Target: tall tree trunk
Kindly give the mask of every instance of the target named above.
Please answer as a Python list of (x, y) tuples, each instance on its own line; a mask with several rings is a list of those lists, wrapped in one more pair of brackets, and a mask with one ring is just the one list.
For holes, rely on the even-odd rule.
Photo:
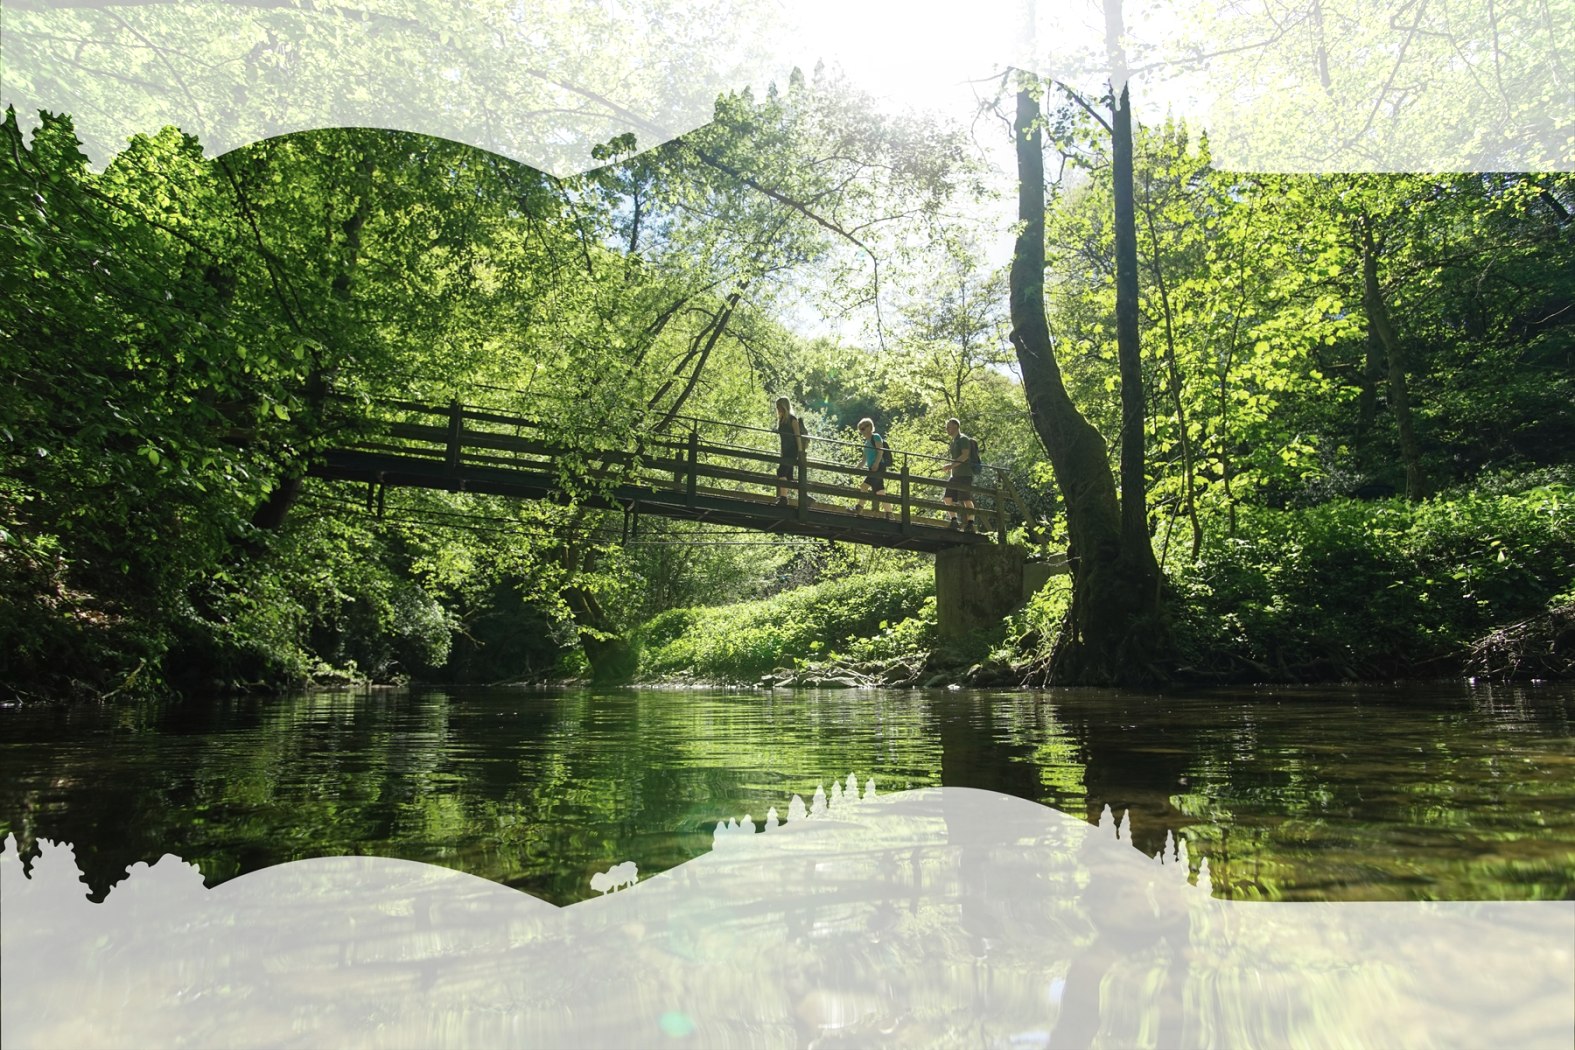
[(581, 508), (576, 514), (561, 554), (561, 563), (569, 581), (560, 592), (575, 618), (582, 650), (591, 668), (593, 681), (610, 683), (628, 681), (635, 669), (636, 655), (628, 640), (611, 629), (610, 618), (593, 592), (579, 584), (579, 578), (595, 568), (595, 554), (576, 536), (584, 513)]
[(1116, 325), (1123, 414), (1121, 453), (1122, 560), (1128, 583), (1144, 592), (1144, 599), (1158, 612), (1160, 576), (1152, 548), (1146, 501), (1147, 491), (1144, 422), (1145, 402), (1139, 328), (1139, 288), (1133, 159), (1134, 147), (1121, 0), (1105, 0), (1106, 42), (1112, 75), (1112, 182), (1116, 279)]
[[(1240, 335), (1242, 316), (1247, 297), (1248, 285), (1245, 273), (1245, 245), (1238, 250), (1237, 259), (1238, 296), (1235, 307), (1231, 311), (1231, 330), (1223, 356), (1219, 358), (1218, 376), (1219, 422), (1218, 438), (1220, 471), (1228, 518), (1228, 535), (1233, 538), (1237, 535), (1238, 521), (1236, 502), (1231, 488), (1233, 447), (1230, 426), (1230, 379)], [(1256, 200), (1256, 194), (1249, 205), (1249, 218), (1255, 214)]]
[[(1145, 528), (1137, 557), (1125, 557), (1122, 519), (1104, 439), (1077, 409), (1065, 389), (1048, 330), (1043, 298), (1045, 198), (1039, 103), (1030, 90), (1019, 90), (1014, 127), (1019, 175), (1019, 216), (1021, 224), (1010, 273), (1011, 340), (1016, 349), (1033, 424), (1049, 455), (1066, 510), (1074, 590), (1068, 620), (1052, 654), (1047, 681), (1088, 684), (1145, 681), (1160, 677), (1155, 663), (1163, 657), (1158, 620), (1157, 568)], [(1132, 562), (1141, 563), (1145, 555), (1152, 576), (1132, 572)]]
[(606, 629), (606, 614), (593, 594), (575, 585), (563, 588), (562, 595), (571, 610), (578, 628), (581, 646), (590, 666), (593, 681), (605, 683), (627, 682), (635, 670), (635, 656), (628, 640)]
[(1411, 501), (1419, 501), (1427, 495), (1426, 478), (1422, 468), (1419, 445), (1414, 428), (1404, 360), (1379, 281), (1377, 267), (1379, 250), (1373, 235), (1371, 217), (1364, 213), (1360, 218), (1360, 227), (1363, 270), (1364, 305), (1373, 331), (1377, 336), (1388, 362), (1389, 406), (1397, 425), (1401, 454), (1405, 469), (1407, 496)]
[(1120, 451), (1120, 490), (1123, 546), (1148, 542), (1149, 533), (1146, 508), (1144, 409), (1144, 386), (1139, 344), (1139, 315), (1131, 126), (1128, 95), (1124, 87), (1115, 105), (1112, 124), (1113, 156), (1114, 239), (1116, 272), (1116, 296), (1115, 313), (1122, 408)]
[(1182, 508), (1190, 521), (1192, 533), (1191, 557), (1196, 560), (1203, 545), (1203, 532), (1195, 504), (1195, 467), (1191, 439), (1182, 397), (1182, 386), (1175, 348), (1174, 317), (1164, 273), (1153, 208), (1151, 184), (1146, 180), (1145, 215), (1152, 243), (1152, 272), (1161, 303), (1165, 338), (1164, 355), (1171, 406), (1176, 418), (1183, 463), (1183, 495)]
[[(1372, 314), (1369, 309), (1365, 359), (1360, 381), (1356, 435), (1359, 440), (1366, 436), (1376, 418), (1378, 386), (1385, 376), (1385, 357)], [(1364, 302), (1367, 295), (1364, 289)]]

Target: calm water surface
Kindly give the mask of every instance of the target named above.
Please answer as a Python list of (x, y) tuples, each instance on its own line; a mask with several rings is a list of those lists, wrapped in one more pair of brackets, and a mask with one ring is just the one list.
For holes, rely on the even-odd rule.
[(102, 894), (134, 862), (172, 853), (199, 865), (210, 884), (290, 859), (362, 853), (444, 864), (565, 904), (586, 897), (591, 873), (631, 859), (645, 876), (707, 851), (717, 821), (765, 813), (853, 773), (885, 792), (939, 784), (1003, 790), (1092, 820), (1106, 806), (1130, 812), (1134, 842), (1153, 854), (1171, 833), (1187, 841), (1193, 864), (1208, 855), (1218, 897), (1293, 900), (1575, 898), (1575, 686), (1257, 690), (1165, 698), (1090, 690), (1035, 693), (878, 691), (808, 692), (475, 689), (190, 702), (153, 708), (0, 709), (0, 834), (71, 842), (95, 894)]

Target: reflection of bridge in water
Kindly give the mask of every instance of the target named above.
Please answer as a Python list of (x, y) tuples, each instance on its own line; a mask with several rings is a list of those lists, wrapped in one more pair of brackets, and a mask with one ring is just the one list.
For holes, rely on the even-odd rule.
[(681, 417), (688, 434), (643, 434), (625, 451), (587, 451), (560, 444), (537, 420), (453, 403), (441, 406), (398, 400), (375, 401), (372, 426), (330, 449), (312, 473), (325, 479), (489, 494), (525, 499), (568, 500), (564, 477), (579, 479), (572, 497), (581, 505), (752, 529), (933, 553), (948, 548), (1005, 541), (1008, 529), (1027, 515), (1005, 472), (986, 464), (973, 485), (978, 533), (950, 529), (942, 496), (947, 485), (942, 458), (896, 449), (882, 510), (891, 514), (853, 513), (851, 501), (869, 497), (857, 487), (865, 475), (861, 445), (814, 437), (813, 446), (840, 448), (848, 454), (846, 464), (802, 458), (790, 506), (776, 506), (776, 432), (730, 423)]

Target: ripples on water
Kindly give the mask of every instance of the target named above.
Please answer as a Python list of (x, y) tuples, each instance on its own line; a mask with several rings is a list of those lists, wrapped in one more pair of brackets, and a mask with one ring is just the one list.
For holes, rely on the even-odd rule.
[(0, 710), (0, 834), (71, 841), (96, 895), (134, 863), (170, 852), (199, 864), (210, 883), (291, 859), (362, 852), (447, 865), (565, 904), (588, 896), (590, 875), (629, 859), (647, 876), (709, 850), (716, 821), (764, 814), (854, 771), (886, 792), (937, 784), (996, 789), (1093, 820), (1106, 805), (1130, 813), (1133, 842), (1153, 854), (1171, 833), (1187, 840), (1193, 864), (1208, 855), (1217, 896), (1255, 899), (1566, 899), (1575, 897), (1575, 686), (1432, 687), (1217, 692), (1168, 698), (1090, 690), (1026, 693), (873, 691), (801, 693), (705, 690), (535, 691), (513, 689), (311, 694), (287, 699), (198, 701), (159, 707)]

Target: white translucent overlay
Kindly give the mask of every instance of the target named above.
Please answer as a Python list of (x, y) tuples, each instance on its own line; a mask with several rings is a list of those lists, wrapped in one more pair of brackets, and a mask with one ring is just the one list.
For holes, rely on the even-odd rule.
[(100, 165), (132, 135), (174, 123), (217, 153), (283, 133), (330, 126), (372, 126), (426, 133), (492, 150), (561, 177), (599, 165), (592, 148), (628, 132), (644, 150), (706, 123), (719, 92), (784, 83), (793, 66), (808, 72), (823, 60), (875, 94), (948, 109), (966, 121), (971, 101), (940, 102), (939, 89), (967, 83), (988, 99), (1013, 67), (1052, 77), (1094, 100), (1130, 75), (1136, 114), (1150, 124), (1172, 117), (1209, 131), (1215, 162), (1224, 168), (1313, 171), (1571, 170), (1575, 159), (1575, 0), (985, 0), (969, 4), (745, 0), (166, 0), (8, 0), (0, 46), (0, 97), (30, 123), (36, 110), (71, 113), (91, 159)]
[(87, 901), (69, 847), (46, 847), (25, 876), (13, 841), (1, 852), (0, 1040), (6, 1047), (479, 1046), (1117, 1046), (1568, 1047), (1575, 1022), (1575, 902), (1279, 904), (1221, 902), (1191, 883), (1184, 854), (1148, 859), (1116, 834), (1031, 802), (972, 789), (944, 787), (875, 798), (834, 790), (819, 810), (759, 833), (736, 821), (703, 858), (564, 908), (450, 869), (388, 859), (340, 858), (292, 862), (205, 889), (195, 869), (172, 857), (136, 869), (100, 905)]

